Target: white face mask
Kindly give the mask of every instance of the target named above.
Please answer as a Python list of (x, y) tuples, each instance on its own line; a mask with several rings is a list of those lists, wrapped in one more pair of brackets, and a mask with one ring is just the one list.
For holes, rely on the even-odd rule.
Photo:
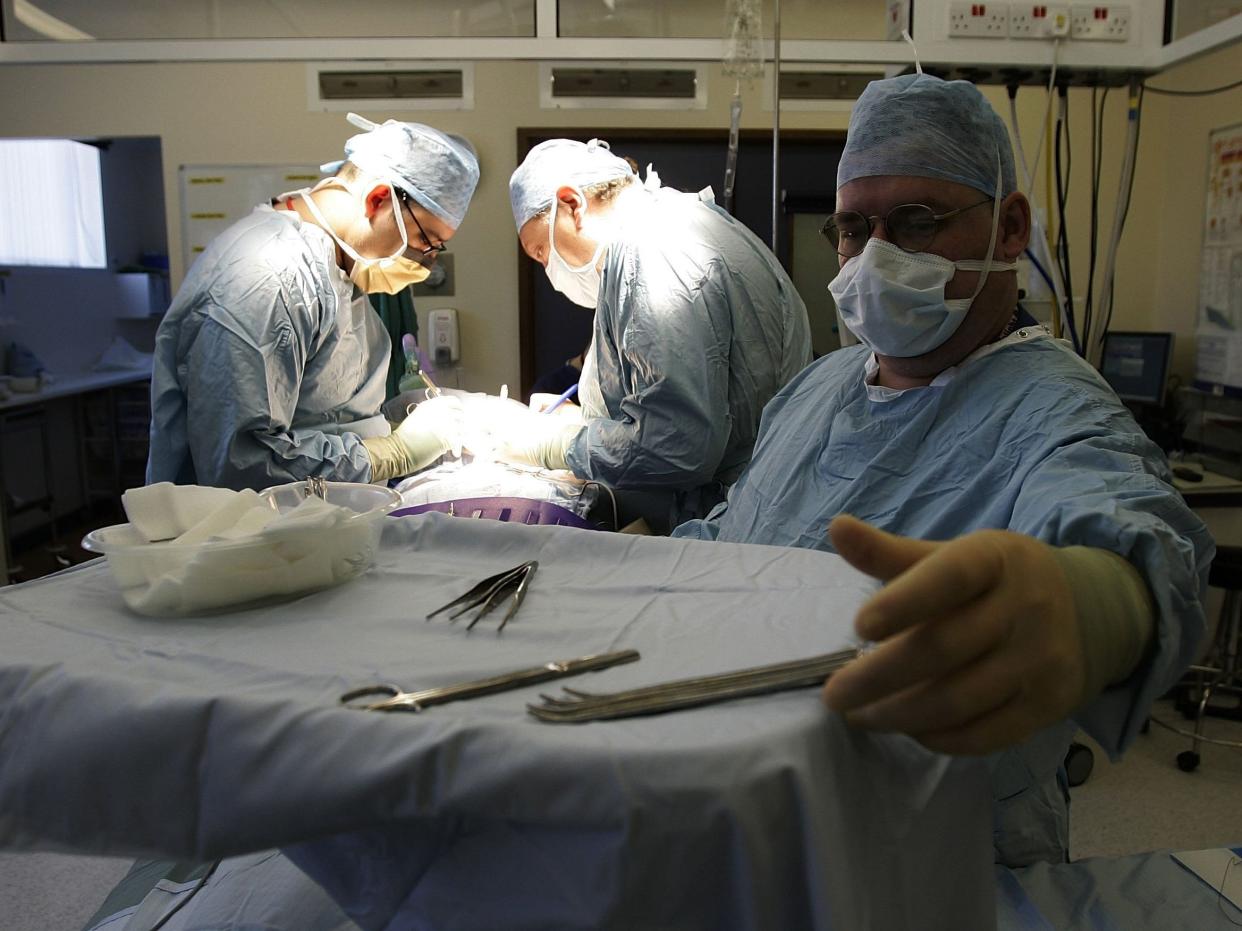
[[(901, 358), (920, 356), (941, 346), (958, 330), (983, 287), (990, 271), (1014, 271), (1017, 264), (994, 261), (991, 255), (998, 227), (1000, 200), (998, 179), (987, 259), (955, 261), (930, 253), (908, 253), (891, 243), (874, 237), (868, 240), (862, 253), (848, 260), (828, 287), (847, 327), (878, 355)], [(958, 270), (982, 272), (973, 294), (969, 298), (947, 299), (943, 290)]]
[[(430, 268), (404, 256), (409, 244), (398, 196), (391, 183), (389, 187), (395, 222), (401, 237), (401, 246), (390, 256), (379, 258), (363, 257), (335, 232), (311, 197), (309, 188), (298, 192), (322, 228), (329, 233), (344, 253), (354, 260), (349, 274), (350, 278), (363, 292), (396, 294), (408, 286), (426, 280), (430, 274)], [(343, 183), (335, 179), (328, 179), (318, 184), (316, 189), (333, 185), (348, 189)]]
[[(556, 250), (554, 239), (554, 230), (557, 217), (558, 201), (553, 199), (549, 220), (549, 259), (545, 269), (550, 282), (555, 289), (580, 306), (591, 309), (597, 308), (601, 276), (596, 264), (604, 248), (603, 242), (598, 243), (595, 252), (587, 263), (577, 267), (569, 265)], [(583, 204), (587, 202), (582, 192)]]

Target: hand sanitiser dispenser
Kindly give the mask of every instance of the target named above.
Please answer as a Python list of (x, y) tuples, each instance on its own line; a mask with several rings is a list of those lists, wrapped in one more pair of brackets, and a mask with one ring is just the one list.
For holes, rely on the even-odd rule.
[(451, 308), (431, 309), (428, 318), (428, 326), (430, 334), (430, 345), (435, 365), (441, 367), (456, 363), (460, 360), (459, 328), (456, 310)]

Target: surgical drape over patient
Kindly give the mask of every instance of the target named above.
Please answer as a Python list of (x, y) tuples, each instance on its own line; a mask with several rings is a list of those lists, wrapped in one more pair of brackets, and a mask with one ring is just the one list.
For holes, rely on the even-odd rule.
[[(350, 113), (349, 121), (368, 130), (352, 137), (344, 144), (345, 159), (372, 176), (390, 181), (407, 192), (420, 205), (455, 229), (461, 225), (479, 178), (479, 166), (475, 154), (462, 139), (450, 136), (427, 125), (389, 120), (382, 124), (376, 124)], [(340, 161), (322, 166), (325, 171), (334, 172), (342, 165)]]
[(995, 194), (998, 152), (1001, 165), (1001, 196), (1016, 191), (1015, 169), (1008, 131), (988, 101), (974, 85), (966, 81), (945, 81), (929, 75), (917, 74), (871, 82), (860, 96), (851, 115), (845, 147), (838, 164), (837, 189), (857, 178), (876, 176), (912, 176), (939, 179), (967, 185), (991, 197)]
[(567, 139), (556, 139), (543, 142), (532, 149), (512, 176), (510, 182), (511, 205), (518, 232), (532, 218), (549, 207), (561, 186), (584, 187), (634, 175), (629, 163), (612, 154), (607, 143), (596, 138), (584, 143)]

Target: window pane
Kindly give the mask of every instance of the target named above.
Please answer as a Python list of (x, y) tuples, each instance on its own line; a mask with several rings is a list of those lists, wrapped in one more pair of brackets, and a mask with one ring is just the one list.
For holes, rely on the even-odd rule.
[(0, 140), (0, 264), (13, 265), (106, 268), (101, 177), (99, 151), (95, 147), (68, 140)]
[(101, 3), (97, 0), (40, 0), (19, 4), (12, 0), (3, 0), (4, 34), (9, 42), (91, 38), (104, 40), (286, 38), (529, 37), (534, 35), (534, 0), (356, 0), (352, 3), (326, 3), (320, 0), (131, 0), (125, 3)]
[[(569, 37), (622, 37), (715, 38), (727, 36), (731, 31), (726, 21), (727, 4), (720, 0), (649, 0), (559, 0), (559, 35)], [(781, 0), (781, 30), (783, 39), (884, 40), (887, 35), (886, 3), (874, 0)], [(772, 0), (764, 0), (762, 12), (762, 28), (765, 37), (772, 36), (774, 9)]]

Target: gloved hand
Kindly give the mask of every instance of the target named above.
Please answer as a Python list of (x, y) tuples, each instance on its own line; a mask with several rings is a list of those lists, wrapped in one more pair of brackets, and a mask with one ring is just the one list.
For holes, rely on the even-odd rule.
[(496, 460), (498, 448), (502, 443), (509, 424), (530, 414), (529, 408), (515, 399), (491, 395), (473, 395), (464, 398), (465, 410), (465, 424), (463, 436), (463, 446), (478, 461), (490, 462)]
[(362, 440), (371, 459), (373, 481), (405, 476), (424, 468), (449, 451), (460, 457), (462, 443), (463, 411), (461, 400), (447, 395), (425, 401), (417, 405), (390, 436), (369, 438)]
[(568, 468), (565, 456), (571, 441), (584, 428), (581, 423), (573, 419), (544, 414), (537, 414), (524, 407), (521, 412), (516, 412), (504, 421), (493, 424), (493, 439), (496, 443), (494, 456), (500, 460), (520, 463), (556, 470)]
[[(1021, 534), (1005, 531), (979, 531), (949, 542), (927, 542), (891, 535), (848, 516), (835, 518), (829, 531), (836, 551), (854, 567), (888, 583), (860, 609), (854, 624), (858, 635), (879, 645), (827, 680), (823, 700), (855, 726), (909, 734), (935, 751), (963, 754), (985, 754), (1017, 744), (1039, 730), (1064, 719), (1101, 688), (1130, 674), (1151, 633), (1152, 606), (1146, 587), (1132, 566), (1113, 554), (1079, 547), (1060, 549)], [(1117, 582), (1129, 601), (1107, 606), (1108, 623), (1078, 606), (1093, 596), (1080, 583), (1087, 578), (1098, 589), (1101, 575)], [(1071, 571), (1064, 553), (1085, 550), (1096, 573)], [(1085, 617), (1092, 630), (1080, 629)], [(1113, 656), (1127, 657), (1119, 666)]]

